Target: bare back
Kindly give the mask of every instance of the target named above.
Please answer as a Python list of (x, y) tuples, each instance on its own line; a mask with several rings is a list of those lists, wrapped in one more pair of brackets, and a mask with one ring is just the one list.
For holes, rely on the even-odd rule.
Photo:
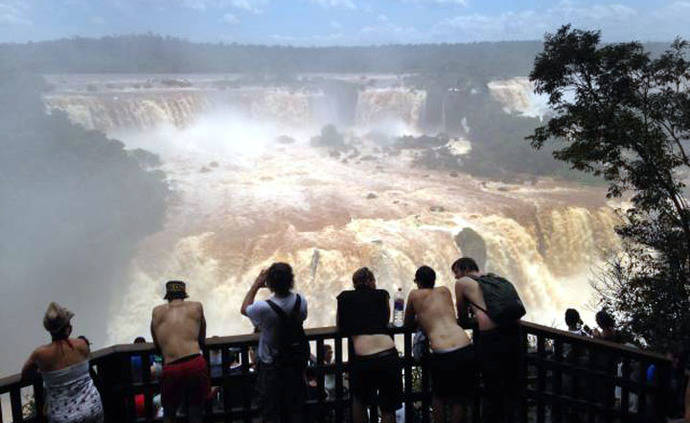
[(408, 312), (416, 315), (417, 321), (430, 341), (430, 346), (435, 351), (460, 348), (470, 344), (470, 339), (464, 331), (457, 323), (451, 292), (447, 287), (437, 287), (432, 289), (420, 289), (412, 290), (409, 295), (408, 306), (413, 308)]
[(479, 330), (482, 331), (493, 329), (497, 327), (496, 323), (484, 312), (487, 308), (482, 291), (477, 281), (469, 277), (465, 276), (456, 281), (455, 287), (458, 311), (463, 305), (469, 303), (469, 305), (472, 309), (477, 320)]
[(201, 352), (199, 340), (205, 336), (205, 323), (202, 304), (198, 302), (174, 300), (169, 303), (158, 306), (153, 310), (151, 329), (153, 338), (163, 355), (166, 364), (181, 358)]
[(56, 341), (40, 347), (36, 349), (32, 355), (32, 360), (41, 372), (46, 372), (60, 370), (82, 362), (89, 359), (89, 347), (87, 343), (81, 339), (65, 339), (67, 340)]

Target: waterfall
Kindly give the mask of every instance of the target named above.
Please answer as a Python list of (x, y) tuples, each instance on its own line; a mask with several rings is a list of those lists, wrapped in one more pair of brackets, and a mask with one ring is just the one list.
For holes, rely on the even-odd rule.
[(534, 91), (534, 85), (525, 77), (516, 77), (510, 79), (493, 81), (488, 83), (488, 87), (491, 94), (494, 98), (502, 104), (506, 113), (516, 113), (530, 117), (538, 117), (541, 119), (549, 112), (548, 99), (546, 96), (536, 94)]

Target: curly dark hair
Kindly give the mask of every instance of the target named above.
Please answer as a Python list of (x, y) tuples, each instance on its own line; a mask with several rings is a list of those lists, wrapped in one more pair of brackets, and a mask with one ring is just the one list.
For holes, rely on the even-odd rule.
[(356, 289), (363, 287), (366, 287), (368, 282), (374, 279), (374, 274), (370, 269), (366, 267), (362, 267), (354, 272), (352, 277), (353, 285)]
[(285, 296), (289, 294), (291, 289), (294, 287), (294, 276), (292, 268), (288, 263), (276, 262), (269, 267), (266, 279), (266, 284), (268, 288), (278, 296)]

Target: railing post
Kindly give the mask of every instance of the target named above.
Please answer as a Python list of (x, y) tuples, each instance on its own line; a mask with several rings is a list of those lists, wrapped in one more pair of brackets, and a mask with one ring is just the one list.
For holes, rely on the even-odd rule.
[(412, 392), (413, 394), (412, 385), (412, 374), (413, 360), (411, 352), (412, 348), (412, 333), (408, 330), (403, 333), (403, 369), (404, 373), (405, 421), (408, 422), (412, 422), (414, 417), (414, 404), (411, 400)]
[(247, 423), (252, 423), (251, 412), (251, 398), (254, 393), (250, 392), (249, 385), (250, 374), (249, 369), (249, 351), (248, 353), (249, 345), (244, 345), (241, 350), (242, 366), (243, 400), (244, 422)]
[(10, 398), (12, 414), (12, 423), (20, 423), (24, 421), (23, 414), (21, 399), (21, 389), (19, 383), (10, 390)]
[(315, 413), (318, 423), (322, 421), (325, 415), (324, 410), (325, 385), (324, 352), (324, 342), (323, 338), (319, 338), (316, 343), (316, 355), (315, 372), (317, 383), (317, 402), (316, 406), (317, 408)]
[(555, 366), (552, 372), (552, 387), (555, 399), (551, 409), (551, 421), (554, 423), (561, 423), (563, 419), (563, 409), (562, 405), (563, 401), (562, 394), (562, 375), (563, 355), (563, 342), (559, 339), (554, 339), (554, 358)]
[(522, 324), (520, 327), (520, 335), (521, 343), (519, 363), (519, 388), (520, 390), (518, 394), (520, 398), (519, 407), (519, 417), (522, 423), (528, 423), (528, 408), (527, 404), (528, 400), (527, 395), (528, 373), (528, 362), (527, 357), (529, 345), (528, 340), (528, 332)]
[(127, 421), (127, 410), (130, 404), (126, 404), (126, 395), (125, 382), (131, 383), (131, 370), (129, 364), (129, 357), (127, 357), (127, 365), (124, 366), (122, 356), (118, 353), (114, 353), (106, 357), (99, 359), (97, 365), (97, 372), (99, 380), (99, 386), (105, 413), (105, 420), (109, 423), (121, 423)]
[[(35, 407), (36, 419), (39, 423), (43, 423), (47, 421), (46, 417), (44, 413), (44, 395), (43, 382), (41, 378), (37, 378), (34, 382), (33, 386), (34, 402)], [(0, 412), (1, 415), (1, 409)]]
[(228, 347), (224, 346), (221, 352), (222, 374), (222, 381), (221, 386), (223, 411), (224, 415), (224, 423), (231, 423), (232, 404), (231, 402), (229, 385), (230, 363), (230, 356)]
[[(670, 366), (670, 362), (659, 362), (654, 363), (658, 373), (656, 380), (651, 382), (655, 384), (653, 411), (657, 422), (664, 422), (666, 419), (665, 413), (666, 409), (666, 402), (669, 397), (669, 386)], [(648, 383), (645, 377), (644, 382), (645, 386)]]
[(155, 416), (153, 414), (153, 393), (150, 368), (151, 364), (151, 355), (149, 351), (142, 353), (141, 357), (142, 363), (142, 377), (144, 401), (144, 409), (146, 421), (148, 423), (152, 421)]
[(344, 392), (343, 381), (344, 373), (343, 358), (342, 337), (338, 331), (335, 337), (334, 353), (336, 378), (335, 377), (336, 407), (336, 422), (340, 423), (344, 421)]
[[(627, 416), (629, 412), (630, 406), (630, 392), (627, 384), (631, 381), (631, 371), (630, 358), (624, 357), (621, 363), (621, 376), (622, 382), (620, 387), (621, 395), (620, 406), (620, 410), (623, 416)], [(635, 412), (639, 412), (639, 401), (638, 404), (638, 408)], [(638, 397), (639, 400), (639, 394)]]
[(543, 361), (545, 358), (545, 340), (543, 336), (539, 335), (537, 337), (537, 393), (538, 391), (537, 400), (537, 423), (545, 423), (545, 404), (542, 395), (545, 391), (546, 385), (546, 373)]

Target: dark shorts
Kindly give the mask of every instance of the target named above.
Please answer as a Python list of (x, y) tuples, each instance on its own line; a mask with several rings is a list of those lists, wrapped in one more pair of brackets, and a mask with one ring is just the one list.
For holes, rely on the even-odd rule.
[(373, 406), (377, 405), (385, 412), (393, 412), (402, 407), (402, 371), (397, 349), (393, 348), (376, 354), (364, 356), (355, 356), (351, 362), (350, 378), (351, 377), (350, 385), (353, 396), (367, 405)]
[(180, 407), (184, 405), (188, 408), (188, 413), (194, 414), (197, 410), (200, 412), (210, 393), (210, 380), (207, 362), (202, 355), (197, 354), (177, 360), (169, 364), (163, 366), (163, 369), (160, 383), (161, 389), (161, 401), (166, 416), (174, 416)]
[(474, 346), (468, 344), (468, 346), (447, 352), (433, 352), (428, 359), (428, 363), (431, 373), (432, 391), (434, 395), (443, 398), (471, 398), (476, 394), (478, 377), (476, 358)]
[(281, 421), (281, 416), (293, 415), (301, 413), (306, 399), (306, 385), (304, 375), (304, 369), (293, 367), (280, 366), (273, 364), (266, 364), (260, 362), (258, 366), (256, 386), (257, 396), (257, 402), (264, 421), (271, 422)]
[(475, 346), (485, 388), (487, 394), (484, 412), (486, 422), (494, 423), (516, 422), (517, 400), (520, 395), (519, 375), (520, 371), (521, 344), (520, 329), (518, 323), (486, 331), (475, 332)]

